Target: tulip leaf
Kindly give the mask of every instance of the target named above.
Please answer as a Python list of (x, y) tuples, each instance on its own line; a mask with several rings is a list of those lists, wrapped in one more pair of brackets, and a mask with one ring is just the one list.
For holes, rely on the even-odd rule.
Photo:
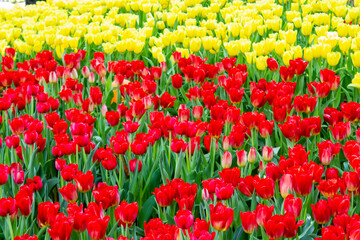
[(237, 228), (234, 234), (232, 239), (235, 240), (241, 239), (245, 239), (247, 238), (247, 234), (244, 231), (242, 226), (241, 226)]
[(156, 204), (155, 197), (154, 195), (151, 195), (145, 202), (140, 210), (137, 218), (138, 220), (138, 227), (139, 225), (142, 229), (143, 228), (143, 224), (149, 220), (152, 214), (156, 208)]

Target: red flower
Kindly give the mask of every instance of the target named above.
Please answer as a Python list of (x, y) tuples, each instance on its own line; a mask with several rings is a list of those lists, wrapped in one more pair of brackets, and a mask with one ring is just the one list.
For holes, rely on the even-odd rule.
[(113, 111), (107, 111), (105, 115), (106, 119), (110, 126), (117, 126), (119, 124), (120, 116), (119, 112)]
[(340, 76), (337, 75), (336, 76), (334, 71), (327, 69), (322, 70), (321, 68), (320, 73), (320, 81), (329, 84), (331, 90), (336, 90), (339, 86), (340, 80)]
[(317, 144), (319, 151), (319, 159), (322, 164), (326, 166), (329, 165), (334, 156), (340, 152), (341, 148), (341, 144), (339, 143), (334, 144), (329, 140), (318, 143), (317, 143)]
[(211, 224), (214, 229), (218, 231), (225, 231), (229, 228), (232, 223), (234, 215), (234, 213), (233, 209), (227, 207), (220, 202), (218, 202), (215, 207), (213, 204), (209, 204), (210, 212), (210, 218)]
[(275, 206), (270, 206), (270, 207), (266, 205), (260, 204), (258, 204), (255, 211), (256, 215), (256, 221), (257, 225), (262, 226), (269, 220), (273, 213), (274, 207)]
[(172, 76), (171, 75), (172, 83), (173, 88), (178, 89), (180, 89), (182, 87), (183, 83), (183, 79), (182, 75), (178, 73), (179, 74), (176, 74)]
[(313, 177), (311, 174), (307, 173), (303, 172), (305, 173), (298, 173), (293, 175), (293, 179), (294, 189), (297, 195), (298, 194), (300, 196), (304, 196), (309, 195), (312, 189), (313, 181)]
[(308, 117), (310, 118), (305, 118), (300, 122), (300, 126), (302, 133), (300, 134), (304, 137), (308, 138), (312, 136), (317, 135), (320, 133), (321, 129), (321, 118), (319, 117)]
[(344, 240), (346, 237), (344, 230), (344, 229), (339, 226), (333, 226), (331, 225), (327, 227), (323, 227), (321, 230), (322, 234), (322, 239), (325, 240)]
[(280, 177), (280, 171), (278, 165), (277, 165), (273, 163), (268, 163), (266, 166), (265, 170), (266, 174), (267, 177), (271, 178), (275, 182), (279, 181)]
[(0, 201), (0, 216), (2, 217), (6, 217), (7, 215), (11, 216), (14, 215), (16, 210), (15, 205), (15, 199), (11, 198), (13, 197), (10, 197), (6, 198), (1, 198)]
[(303, 225), (304, 221), (303, 220), (296, 222), (296, 220), (293, 214), (289, 213), (285, 213), (285, 215), (283, 215), (283, 222), (285, 225), (284, 234), (284, 238), (293, 238), (296, 236), (298, 228), (299, 227), (302, 225)]
[(309, 93), (312, 97), (313, 96), (317, 95), (317, 97), (322, 98), (326, 98), (328, 95), (330, 91), (330, 88), (328, 84), (327, 83), (311, 82), (307, 84)]
[(228, 183), (232, 184), (235, 189), (238, 185), (240, 180), (240, 176), (241, 172), (239, 168), (235, 167), (231, 169), (227, 168), (224, 169), (220, 172), (219, 173), (220, 177), (226, 182), (224, 183)]
[(59, 191), (62, 196), (63, 196), (64, 200), (70, 203), (73, 203), (77, 201), (78, 196), (76, 188), (74, 184), (72, 183), (68, 183), (68, 184), (61, 188), (59, 188)]
[(332, 128), (330, 125), (330, 129), (335, 140), (337, 141), (341, 141), (350, 136), (351, 134), (351, 123), (349, 122), (343, 123), (345, 122), (337, 122)]
[(122, 123), (126, 132), (131, 133), (133, 133), (137, 131), (140, 126), (141, 125), (137, 122), (127, 121), (128, 122), (124, 122)]
[(256, 108), (260, 108), (265, 105), (266, 101), (267, 103), (266, 92), (260, 89), (256, 88), (251, 91), (251, 104)]
[(343, 180), (348, 191), (353, 192), (357, 190), (358, 190), (360, 183), (360, 179), (357, 173), (352, 171), (350, 172), (344, 172), (343, 175)]
[(254, 187), (253, 182), (254, 184), (254, 178), (250, 175), (249, 175), (244, 178), (240, 178), (239, 183), (239, 184), (238, 188), (240, 192), (249, 197), (251, 197), (254, 191)]
[(230, 199), (234, 192), (234, 187), (230, 184), (218, 184), (215, 188), (215, 192), (217, 199), (221, 201), (221, 200), (225, 200)]
[(176, 193), (174, 188), (170, 185), (161, 185), (160, 188), (155, 188), (155, 192), (152, 194), (155, 194), (156, 201), (160, 207), (165, 207), (170, 206), (174, 199), (175, 199), (175, 195)]
[(331, 217), (331, 207), (329, 203), (327, 201), (323, 200), (319, 200), (315, 205), (311, 204), (311, 208), (313, 212), (313, 216), (315, 221), (319, 224), (325, 224), (329, 222)]
[(93, 216), (88, 220), (87, 226), (87, 230), (91, 240), (98, 240), (103, 239), (106, 233), (106, 231), (110, 218), (110, 216), (106, 215), (104, 218)]
[(235, 103), (240, 103), (244, 94), (244, 88), (239, 89), (233, 88), (232, 88), (228, 90), (229, 97), (231, 102), (237, 104)]
[(274, 58), (267, 58), (267, 65), (269, 69), (269, 70), (274, 71), (278, 71), (276, 70), (280, 67), (279, 66), (277, 62)]
[(47, 201), (48, 202), (39, 203), (38, 207), (38, 211), (37, 220), (39, 227), (43, 228), (44, 227), (50, 226), (55, 219), (55, 217), (57, 214), (60, 208), (60, 204), (58, 202), (54, 203)]
[(295, 73), (294, 68), (290, 66), (290, 67), (281, 66), (279, 71), (282, 81), (287, 82), (291, 81)]
[(256, 220), (256, 211), (253, 212), (249, 211), (247, 212), (240, 212), (241, 222), (241, 226), (242, 224), (243, 229), (246, 233), (251, 234), (258, 226)]
[(173, 107), (175, 103), (176, 97), (171, 96), (168, 92), (164, 92), (162, 96), (160, 98), (160, 104), (162, 108), (169, 108)]
[(274, 192), (275, 186), (274, 180), (268, 177), (261, 179), (256, 175), (254, 178), (254, 187), (257, 195), (264, 199), (269, 199), (273, 197), (274, 196)]
[(302, 96), (295, 96), (294, 101), (294, 110), (299, 113), (300, 113), (304, 112), (309, 114), (309, 113), (313, 112), (317, 103), (317, 97), (308, 97), (310, 96), (306, 94)]
[(140, 172), (142, 168), (142, 164), (141, 160), (135, 159), (133, 159), (129, 161), (129, 167), (131, 172), (135, 172), (136, 171), (136, 167), (138, 164), (137, 171)]
[(294, 195), (291, 194), (287, 196), (284, 201), (284, 212), (286, 213), (290, 212), (289, 213), (293, 214), (294, 217), (297, 218), (299, 217), (302, 209), (302, 202), (301, 198), (294, 198)]
[(273, 215), (264, 225), (266, 233), (270, 238), (277, 239), (281, 238), (284, 236), (286, 224), (283, 222), (283, 216), (279, 215)]
[(125, 227), (131, 227), (134, 222), (135, 222), (138, 212), (139, 208), (137, 203), (135, 202), (130, 204), (125, 201), (122, 201), (120, 205), (115, 209), (115, 217), (116, 221), (119, 221), (119, 226), (122, 225)]
[(335, 179), (325, 180), (321, 179), (318, 186), (317, 187), (321, 194), (326, 197), (333, 197), (337, 192), (339, 188), (339, 183), (337, 179)]
[(221, 136), (223, 127), (224, 124), (222, 120), (211, 120), (208, 126), (208, 134), (213, 138), (219, 138)]
[[(265, 161), (270, 162), (272, 160), (273, 156), (273, 147), (264, 146), (262, 150), (262, 156), (264, 160)], [(280, 171), (279, 173), (279, 178), (280, 176)]]
[(279, 127), (284, 136), (290, 140), (291, 141), (295, 143), (300, 139), (302, 133), (302, 129), (300, 128), (300, 124), (301, 120), (299, 116), (289, 116), (284, 124), (279, 124)]
[(79, 191), (80, 192), (84, 193), (89, 191), (92, 189), (94, 180), (94, 177), (91, 171), (87, 171), (85, 175), (82, 171), (78, 171), (74, 178), (76, 185), (76, 186)]
[(51, 228), (47, 230), (51, 238), (55, 240), (70, 240), (73, 227), (73, 221), (70, 217), (66, 217), (63, 213), (61, 213), (57, 215), (54, 221), (51, 225)]
[(179, 210), (174, 217), (175, 222), (178, 227), (185, 230), (186, 229), (190, 229), (194, 222), (194, 218), (191, 212), (192, 211), (185, 209), (187, 210)]
[(298, 59), (292, 60), (289, 61), (290, 65), (290, 67), (292, 67), (293, 68), (296, 75), (300, 75), (304, 74), (306, 68), (308, 64), (309, 63), (305, 61), (301, 58), (296, 58)]
[(109, 207), (116, 206), (119, 204), (120, 200), (119, 192), (118, 190), (118, 186), (109, 186), (105, 183), (101, 182), (97, 186), (92, 192), (96, 203), (101, 204), (103, 209), (108, 209)]
[(99, 87), (90, 87), (90, 98), (93, 104), (94, 103), (96, 105), (100, 105), (102, 102), (103, 95)]
[(31, 211), (31, 208), (33, 200), (33, 192), (31, 188), (27, 186), (22, 186), (19, 191), (16, 195), (15, 197), (15, 201), (16, 209), (18, 209), (21, 213), (22, 215), (26, 217), (30, 215)]
[(341, 195), (335, 194), (332, 198), (328, 197), (328, 201), (330, 206), (331, 206), (331, 211), (333, 216), (339, 216), (337, 215), (347, 214), (349, 211), (351, 202), (350, 201), (350, 196), (348, 195)]

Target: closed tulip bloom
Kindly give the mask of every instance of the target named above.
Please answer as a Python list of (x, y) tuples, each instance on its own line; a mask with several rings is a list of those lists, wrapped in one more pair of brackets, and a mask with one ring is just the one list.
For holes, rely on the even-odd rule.
[(225, 151), (223, 156), (222, 159), (221, 164), (222, 168), (230, 168), (232, 164), (232, 156), (230, 152), (226, 151)]
[(254, 188), (253, 182), (254, 184), (254, 178), (250, 175), (249, 175), (244, 178), (240, 178), (239, 183), (239, 184), (238, 188), (240, 192), (249, 197), (253, 196)]
[(194, 218), (191, 212), (192, 211), (185, 209), (187, 210), (179, 210), (174, 217), (175, 222), (178, 227), (185, 230), (191, 228), (194, 222)]
[(327, 61), (330, 66), (336, 66), (338, 64), (341, 57), (341, 53), (339, 52), (330, 52), (328, 53), (327, 54)]
[(92, 192), (96, 203), (101, 204), (102, 204), (103, 209), (107, 209), (110, 207), (116, 206), (119, 204), (120, 200), (119, 192), (118, 190), (118, 186), (109, 186), (105, 183), (101, 182), (97, 186)]
[(277, 62), (274, 58), (267, 58), (267, 67), (270, 69), (268, 70), (274, 71), (278, 71), (276, 70), (280, 67), (279, 66)]
[(271, 178), (275, 182), (279, 181), (280, 177), (280, 173), (279, 166), (273, 163), (268, 163), (266, 166), (265, 170), (266, 174), (266, 176)]
[(137, 122), (128, 121), (123, 123), (122, 123), (126, 132), (131, 133), (133, 133), (137, 131), (140, 126), (141, 125)]
[(337, 216), (339, 215), (346, 214), (349, 212), (351, 201), (351, 199), (349, 195), (343, 195), (335, 194), (332, 198), (328, 197), (328, 201), (330, 206), (331, 206), (331, 211), (333, 216)]
[(331, 217), (331, 207), (327, 201), (323, 200), (319, 200), (315, 205), (311, 204), (311, 208), (313, 212), (313, 216), (315, 221), (319, 224), (325, 224), (329, 222)]
[(339, 226), (333, 226), (331, 225), (327, 227), (324, 227), (321, 229), (322, 237), (323, 240), (341, 240), (346, 239), (346, 235), (343, 228)]
[(237, 159), (237, 164), (239, 167), (243, 167), (246, 166), (247, 160), (247, 154), (245, 150), (238, 150), (240, 151), (236, 151)]
[(216, 186), (215, 191), (216, 196), (218, 200), (225, 200), (230, 199), (234, 192), (234, 188), (232, 184), (223, 184)]
[(295, 192), (300, 196), (305, 196), (310, 194), (312, 188), (313, 182), (313, 176), (308, 173), (301, 173), (297, 174), (294, 174), (293, 177), (293, 184)]
[(318, 143), (317, 143), (317, 144), (319, 151), (319, 159), (322, 164), (326, 166), (329, 165), (334, 156), (340, 152), (341, 148), (341, 144), (339, 143), (334, 144), (329, 140)]
[(300, 215), (302, 208), (302, 202), (301, 198), (295, 198), (294, 195), (291, 194), (286, 197), (284, 201), (284, 212), (286, 213), (288, 212), (294, 215), (295, 218), (298, 218)]
[(265, 161), (270, 162), (272, 160), (273, 156), (273, 147), (264, 146), (262, 150), (262, 156)]
[(304, 221), (303, 220), (296, 222), (296, 220), (293, 214), (289, 213), (285, 213), (283, 216), (283, 220), (282, 221), (285, 225), (284, 234), (284, 238), (293, 238), (296, 236), (298, 228), (303, 225)]
[(343, 180), (348, 191), (353, 192), (357, 190), (358, 190), (360, 182), (360, 181), (359, 177), (357, 173), (352, 171), (353, 172), (344, 172), (343, 176)]
[(210, 218), (211, 224), (214, 229), (218, 231), (226, 231), (231, 225), (233, 220), (234, 214), (234, 213), (233, 209), (227, 207), (220, 202), (218, 202), (215, 207), (212, 203), (209, 207), (210, 209)]
[(172, 86), (176, 89), (180, 89), (182, 87), (183, 83), (183, 79), (182, 75), (178, 73), (179, 74), (176, 74), (172, 76), (171, 75), (172, 82)]
[(264, 226), (266, 234), (271, 238), (276, 239), (282, 238), (284, 234), (286, 225), (285, 224), (283, 221), (283, 217), (280, 215), (274, 215), (266, 222)]
[(337, 141), (341, 141), (350, 136), (351, 134), (351, 123), (349, 122), (343, 123), (345, 122), (337, 122), (332, 128), (330, 125), (330, 129), (335, 140)]
[(256, 154), (257, 156), (256, 149), (253, 147), (251, 147), (249, 152), (248, 155), (248, 162), (250, 163), (254, 163), (256, 160)]
[(242, 225), (244, 231), (249, 234), (253, 233), (254, 230), (257, 229), (258, 226), (256, 222), (256, 214), (255, 210), (254, 212), (248, 211), (250, 212), (240, 212), (241, 221), (241, 225)]
[(160, 207), (165, 207), (170, 206), (174, 199), (175, 199), (175, 195), (176, 193), (174, 188), (170, 185), (163, 185), (159, 187), (161, 188), (155, 188), (155, 192), (154, 192), (156, 200), (156, 201)]
[(121, 223), (123, 223), (128, 227), (132, 226), (132, 225), (136, 219), (138, 213), (139, 207), (138, 209), (138, 204), (135, 202), (130, 204), (125, 201), (122, 201), (120, 205), (115, 209), (115, 217), (116, 221), (119, 221), (119, 225), (121, 225)]
[(262, 226), (264, 226), (267, 221), (269, 220), (273, 213), (274, 207), (275, 206), (270, 206), (270, 207), (266, 205), (260, 204), (258, 204), (255, 211), (256, 215), (256, 221), (257, 225)]
[(117, 126), (119, 123), (120, 118), (120, 114), (118, 112), (114, 111), (107, 111), (105, 115), (106, 119), (110, 126)]
[(72, 183), (68, 183), (67, 185), (59, 189), (60, 194), (63, 196), (64, 200), (70, 203), (73, 203), (77, 201), (78, 196), (76, 188), (74, 184)]

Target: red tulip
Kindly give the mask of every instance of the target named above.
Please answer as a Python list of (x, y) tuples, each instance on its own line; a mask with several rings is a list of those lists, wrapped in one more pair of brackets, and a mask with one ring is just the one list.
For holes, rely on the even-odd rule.
[(232, 156), (230, 152), (226, 151), (225, 151), (221, 161), (221, 164), (222, 168), (230, 168), (232, 164)]
[(91, 240), (98, 240), (103, 239), (106, 233), (106, 231), (110, 218), (110, 216), (106, 215), (104, 218), (93, 216), (88, 220), (87, 226), (87, 230)]
[(222, 120), (211, 120), (208, 126), (208, 131), (209, 135), (213, 138), (219, 138), (221, 136), (223, 127), (224, 124)]
[(233, 88), (231, 88), (228, 92), (229, 97), (231, 102), (237, 104), (235, 103), (240, 103), (244, 94), (244, 88), (239, 89)]
[(317, 143), (319, 150), (319, 156), (320, 162), (324, 165), (329, 165), (334, 156), (340, 152), (341, 148), (341, 144), (338, 143), (334, 144), (329, 140), (318, 143)]
[(311, 96), (316, 96), (320, 98), (325, 98), (329, 95), (330, 89), (329, 85), (327, 83), (311, 82), (307, 84), (308, 88), (308, 91)]
[(236, 151), (237, 159), (237, 165), (240, 167), (244, 167), (246, 165), (247, 161), (247, 154), (245, 150), (238, 150), (240, 151)]
[(264, 146), (262, 150), (262, 156), (264, 160), (268, 162), (272, 160), (273, 156), (273, 147)]
[(120, 200), (119, 192), (118, 190), (118, 186), (109, 186), (105, 183), (101, 182), (97, 186), (92, 192), (96, 203), (101, 204), (102, 204), (103, 209), (107, 209), (110, 207), (116, 206), (119, 204)]
[(219, 173), (220, 177), (226, 182), (224, 183), (229, 183), (233, 185), (234, 189), (235, 188), (238, 186), (240, 179), (241, 172), (239, 168), (235, 167), (231, 169), (227, 168), (224, 169), (220, 172)]
[(360, 184), (360, 180), (358, 174), (355, 172), (344, 172), (343, 175), (343, 180), (345, 184), (348, 191), (353, 192), (357, 190), (359, 188)]
[(329, 204), (331, 207), (331, 211), (333, 216), (342, 215), (342, 214), (346, 214), (349, 212), (350, 206), (350, 196), (348, 195), (341, 195), (335, 194), (332, 199), (329, 196), (328, 200)]
[(266, 166), (265, 170), (266, 174), (267, 177), (271, 178), (275, 182), (279, 181), (280, 177), (280, 172), (279, 168), (276, 164), (272, 163), (268, 163)]
[(220, 184), (215, 187), (215, 192), (217, 199), (221, 201), (221, 200), (225, 200), (230, 199), (233, 194), (234, 190), (234, 187), (230, 184)]
[(254, 230), (257, 229), (258, 226), (256, 220), (256, 214), (255, 210), (254, 212), (248, 211), (250, 212), (240, 212), (241, 222), (242, 226), (244, 231), (249, 234), (253, 233)]
[(6, 198), (1, 198), (0, 201), (0, 216), (2, 217), (6, 217), (7, 215), (11, 216), (14, 215), (16, 210), (15, 205), (15, 199), (11, 198), (13, 197), (10, 197)]
[(105, 116), (107, 121), (108, 122), (110, 126), (117, 126), (119, 123), (120, 118), (120, 114), (118, 112), (114, 111), (108, 111)]
[(27, 186), (22, 186), (19, 191), (15, 196), (15, 201), (16, 209), (20, 211), (22, 215), (26, 217), (30, 215), (31, 211), (32, 204), (33, 200), (33, 191)]
[(341, 122), (337, 122), (332, 128), (330, 125), (330, 129), (332, 133), (335, 140), (337, 141), (341, 141), (350, 136), (351, 134), (351, 126), (350, 122), (345, 122), (347, 123)]
[(274, 58), (267, 58), (267, 65), (269, 69), (269, 70), (274, 71), (278, 71), (276, 70), (280, 67), (279, 66), (277, 62)]
[(337, 75), (336, 76), (334, 71), (327, 69), (323, 69), (325, 70), (320, 69), (320, 81), (329, 84), (330, 88), (332, 91), (337, 89), (339, 86), (340, 80), (340, 76)]
[(284, 203), (284, 212), (286, 213), (290, 212), (289, 213), (293, 214), (294, 217), (297, 218), (299, 217), (302, 209), (302, 202), (301, 198), (294, 198), (294, 196), (293, 195), (289, 195), (285, 198)]
[(70, 240), (73, 227), (73, 223), (72, 219), (69, 218), (64, 215), (65, 214), (59, 213), (61, 214), (58, 214), (51, 225), (51, 228), (47, 230), (51, 238), (55, 240)]
[(136, 202), (129, 204), (125, 201), (122, 201), (120, 205), (115, 209), (115, 217), (116, 221), (119, 221), (119, 226), (122, 225), (125, 227), (131, 227), (134, 222), (135, 221), (139, 210), (138, 205)]
[(8, 178), (9, 170), (7, 165), (1, 164), (0, 165), (0, 185), (4, 185), (7, 182)]
[(291, 81), (295, 73), (295, 72), (293, 67), (289, 67), (281, 66), (279, 71), (282, 81), (287, 82)]
[(172, 82), (172, 86), (176, 89), (180, 89), (182, 87), (183, 83), (183, 76), (182, 78), (181, 74), (177, 73), (179, 74), (176, 74), (172, 76), (171, 75)]
[(346, 238), (346, 236), (344, 231), (345, 230), (340, 227), (338, 225), (338, 227), (330, 225), (331, 226), (325, 227), (324, 226), (321, 230), (322, 234), (322, 239), (325, 240), (342, 240)]
[(310, 96), (306, 94), (302, 96), (295, 96), (294, 101), (294, 110), (299, 113), (300, 113), (304, 112), (309, 114), (309, 113), (313, 112), (317, 103), (317, 97), (308, 97)]
[(249, 153), (248, 152), (248, 156), (247, 158), (249, 163), (254, 163), (256, 160), (257, 152), (256, 154), (256, 149), (253, 147), (251, 147)]
[(319, 200), (315, 205), (311, 204), (311, 206), (313, 213), (314, 220), (319, 224), (325, 224), (330, 221), (331, 215), (331, 207), (329, 203), (327, 201), (323, 200)]
[(254, 188), (253, 182), (254, 184), (254, 178), (250, 175), (249, 175), (244, 178), (240, 178), (239, 183), (239, 184), (238, 188), (240, 192), (249, 197), (253, 196)]
[(260, 108), (265, 105), (265, 104), (267, 101), (266, 92), (260, 89), (256, 88), (251, 91), (251, 104), (256, 108)]
[(131, 133), (133, 133), (137, 131), (140, 126), (141, 125), (137, 122), (128, 121), (123, 123), (122, 123), (126, 132)]
[(282, 238), (284, 234), (286, 225), (285, 224), (283, 221), (283, 216), (279, 215), (274, 215), (264, 224), (266, 234), (271, 238), (276, 239)]
[(273, 197), (274, 196), (275, 186), (274, 180), (268, 177), (261, 179), (256, 175), (254, 178), (254, 187), (257, 195), (262, 198), (265, 199), (269, 199)]
[(273, 213), (274, 207), (274, 206), (269, 207), (269, 206), (261, 204), (258, 204), (255, 211), (256, 215), (256, 221), (257, 225), (262, 226), (264, 226), (267, 221), (269, 220)]
[(35, 235), (31, 236), (27, 234), (23, 234), (20, 238), (20, 236), (17, 236), (13, 239), (16, 240), (38, 240), (37, 236)]
[(293, 175), (293, 184), (295, 192), (300, 196), (304, 196), (309, 195), (312, 189), (313, 181), (313, 176), (308, 173), (299, 173)]
[(220, 202), (218, 202), (215, 207), (212, 203), (209, 205), (210, 211), (210, 218), (211, 224), (214, 229), (218, 231), (225, 231), (229, 228), (232, 223), (234, 214), (233, 209), (227, 207)]
[(191, 212), (192, 211), (186, 210), (179, 210), (174, 217), (175, 222), (178, 227), (185, 230), (185, 229), (190, 229), (194, 222), (194, 218)]
[(50, 226), (55, 219), (56, 216), (60, 208), (60, 204), (58, 202), (54, 203), (47, 201), (48, 202), (39, 203), (38, 207), (38, 211), (37, 220), (39, 227), (43, 228), (44, 227)]
[(285, 225), (284, 234), (284, 238), (293, 238), (295, 237), (297, 233), (298, 227), (302, 226), (304, 222), (303, 220), (296, 222), (296, 220), (293, 214), (289, 213), (285, 213), (283, 216), (283, 222)]
[(326, 180), (321, 179), (319, 183), (319, 186), (317, 186), (318, 189), (321, 194), (326, 197), (333, 197), (338, 191), (339, 187), (339, 183), (338, 179), (334, 179)]
[(59, 191), (62, 196), (63, 196), (64, 200), (70, 203), (73, 203), (77, 201), (78, 196), (76, 188), (74, 184), (72, 183), (68, 183), (68, 184), (61, 188), (59, 188)]
[(141, 160), (135, 159), (133, 159), (129, 161), (129, 167), (131, 172), (135, 172), (136, 171), (136, 167), (138, 164), (137, 171), (140, 172), (142, 168), (142, 164)]
[(74, 178), (76, 184), (76, 188), (80, 191), (78, 192), (84, 193), (89, 191), (92, 189), (94, 180), (94, 177), (91, 171), (87, 171), (85, 175), (82, 171), (78, 171)]
[(160, 98), (160, 103), (161, 107), (165, 109), (165, 108), (169, 108), (173, 107), (175, 103), (176, 97), (171, 96), (168, 92), (164, 92)]
[(156, 201), (160, 207), (165, 207), (170, 206), (174, 199), (175, 199), (175, 195), (176, 193), (174, 187), (173, 189), (171, 185), (161, 185), (160, 188), (155, 188), (155, 195)]

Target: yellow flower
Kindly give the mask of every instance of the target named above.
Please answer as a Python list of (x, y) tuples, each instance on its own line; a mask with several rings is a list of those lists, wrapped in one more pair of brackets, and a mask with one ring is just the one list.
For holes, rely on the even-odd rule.
[(322, 44), (321, 47), (321, 57), (326, 58), (327, 58), (328, 53), (332, 52), (331, 51), (331, 46), (328, 44)]
[(191, 38), (190, 44), (190, 48), (191, 52), (198, 52), (200, 50), (201, 46), (201, 39), (199, 38), (193, 38), (192, 40)]
[(312, 23), (310, 22), (304, 21), (302, 24), (301, 31), (303, 35), (307, 36), (311, 34), (313, 27)]
[(360, 67), (360, 51), (355, 51), (357, 52), (351, 53), (351, 57), (353, 65), (356, 67)]
[(284, 64), (287, 66), (291, 65), (289, 63), (289, 61), (293, 59), (293, 55), (291, 51), (287, 51), (285, 52), (284, 52), (283, 56), (282, 56)]
[(278, 40), (275, 44), (275, 51), (278, 55), (282, 55), (284, 53), (286, 45), (286, 42), (283, 40), (279, 41)]
[(340, 50), (345, 53), (348, 53), (349, 50), (351, 45), (351, 38), (340, 38), (338, 42)]
[(356, 73), (355, 77), (354, 78), (353, 80), (352, 78), (352, 83), (347, 86), (351, 87), (360, 88), (360, 73)]
[(341, 53), (339, 52), (331, 52), (327, 54), (327, 61), (330, 66), (336, 66), (338, 63), (341, 57)]
[(267, 65), (267, 57), (265, 56), (259, 56), (261, 57), (257, 57), (255, 62), (256, 64), (256, 68), (261, 71), (264, 71), (266, 69)]
[(255, 60), (256, 62), (256, 53), (254, 52), (247, 52), (245, 53), (246, 59), (248, 64), (252, 64)]
[(308, 61), (308, 62), (312, 61), (314, 57), (313, 54), (313, 49), (311, 48), (304, 48), (304, 60)]

